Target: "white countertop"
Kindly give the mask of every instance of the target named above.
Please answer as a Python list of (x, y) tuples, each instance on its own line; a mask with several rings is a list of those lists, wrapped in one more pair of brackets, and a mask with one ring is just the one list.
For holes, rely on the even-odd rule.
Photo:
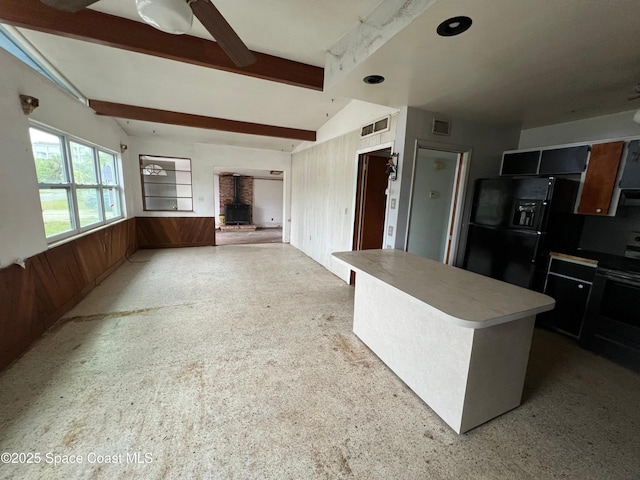
[(483, 328), (523, 318), (553, 309), (555, 305), (554, 299), (549, 296), (431, 260), (399, 250), (384, 249), (333, 253), (334, 258), (348, 265), (354, 270), (366, 273), (449, 316), (454, 323), (471, 328)]

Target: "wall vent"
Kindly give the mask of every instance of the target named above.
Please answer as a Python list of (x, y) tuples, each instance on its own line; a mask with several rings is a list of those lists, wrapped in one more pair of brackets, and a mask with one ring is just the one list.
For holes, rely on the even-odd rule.
[(367, 125), (363, 126), (361, 130), (361, 137), (366, 137), (368, 136), (390, 130), (390, 116), (387, 116), (372, 123)]
[(451, 124), (448, 120), (435, 119), (434, 117), (432, 128), (432, 133), (436, 135), (450, 136), (451, 132)]

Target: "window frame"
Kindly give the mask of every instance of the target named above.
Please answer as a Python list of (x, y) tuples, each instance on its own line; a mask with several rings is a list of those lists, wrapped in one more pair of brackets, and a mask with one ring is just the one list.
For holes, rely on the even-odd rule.
[[(97, 229), (125, 218), (124, 205), (124, 189), (122, 173), (122, 160), (120, 154), (112, 150), (74, 136), (34, 121), (29, 121), (28, 127), (60, 138), (62, 163), (66, 177), (66, 181), (58, 183), (40, 182), (36, 175), (38, 186), (38, 192), (45, 190), (63, 190), (67, 191), (68, 204), (71, 229), (64, 232), (49, 236), (45, 236), (48, 245), (53, 244)], [(90, 148), (93, 156), (93, 165), (96, 175), (96, 183), (76, 183), (72, 154), (71, 143)], [(97, 196), (99, 220), (84, 226), (81, 225), (78, 192), (84, 190), (97, 190)], [(100, 165), (100, 152), (113, 157), (113, 174), (114, 184), (105, 184), (103, 180)], [(104, 198), (104, 192), (113, 188), (116, 192), (119, 210), (119, 215), (106, 219), (107, 213)], [(36, 153), (30, 137), (30, 143), (34, 165), (36, 167)], [(40, 204), (43, 215), (43, 225), (46, 223), (44, 219), (44, 210)]]
[[(141, 187), (143, 211), (148, 212), (194, 212), (193, 187), (193, 164), (191, 158), (183, 157), (169, 156), (146, 154), (139, 154), (139, 172)], [(155, 195), (148, 195), (145, 186), (145, 176), (144, 172), (145, 166), (143, 162), (154, 158), (160, 162), (176, 160), (187, 161), (189, 162), (189, 184), (176, 182), (172, 184), (176, 186), (182, 185), (190, 187), (190, 196), (175, 196), (176, 200), (181, 199), (191, 199), (191, 209), (180, 209), (176, 208), (172, 209), (163, 209), (149, 208), (147, 205), (147, 198), (175, 198), (173, 197), (166, 197)], [(173, 170), (176, 172), (187, 172), (187, 170)]]

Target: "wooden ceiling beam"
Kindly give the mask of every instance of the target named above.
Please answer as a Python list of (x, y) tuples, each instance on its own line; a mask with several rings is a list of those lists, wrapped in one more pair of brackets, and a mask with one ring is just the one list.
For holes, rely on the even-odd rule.
[(39, 0), (1, 0), (0, 5), (0, 21), (15, 26), (145, 54), (257, 78), (322, 91), (325, 72), (323, 68), (289, 60), (253, 51), (258, 60), (255, 64), (242, 68), (237, 67), (214, 41), (187, 35), (173, 35), (165, 33), (143, 23), (86, 9), (73, 13), (64, 12), (45, 5)]
[(190, 114), (156, 109), (109, 102), (91, 99), (88, 105), (99, 115), (151, 122), (199, 128), (254, 135), (310, 141), (316, 141), (316, 132), (314, 131), (261, 124)]

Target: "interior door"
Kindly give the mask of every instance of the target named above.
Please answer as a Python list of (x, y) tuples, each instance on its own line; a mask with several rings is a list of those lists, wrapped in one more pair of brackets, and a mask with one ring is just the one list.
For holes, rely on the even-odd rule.
[[(381, 249), (383, 245), (387, 197), (386, 193), (388, 186), (387, 162), (392, 149), (388, 148), (383, 150), (360, 155), (358, 169), (358, 185), (356, 195), (355, 219), (353, 245), (353, 250)], [(355, 275), (352, 271), (351, 284), (355, 284)]]
[(359, 250), (372, 249), (380, 249), (383, 245), (383, 241), (386, 206), (386, 191), (388, 184), (388, 176), (386, 172), (386, 165), (388, 157), (372, 155), (366, 155), (365, 160), (365, 168), (360, 235)]
[(455, 199), (457, 195), (460, 153), (458, 153), (419, 148), (415, 162), (409, 223), (406, 251), (441, 262), (447, 261), (447, 253), (451, 247), (449, 240)]

